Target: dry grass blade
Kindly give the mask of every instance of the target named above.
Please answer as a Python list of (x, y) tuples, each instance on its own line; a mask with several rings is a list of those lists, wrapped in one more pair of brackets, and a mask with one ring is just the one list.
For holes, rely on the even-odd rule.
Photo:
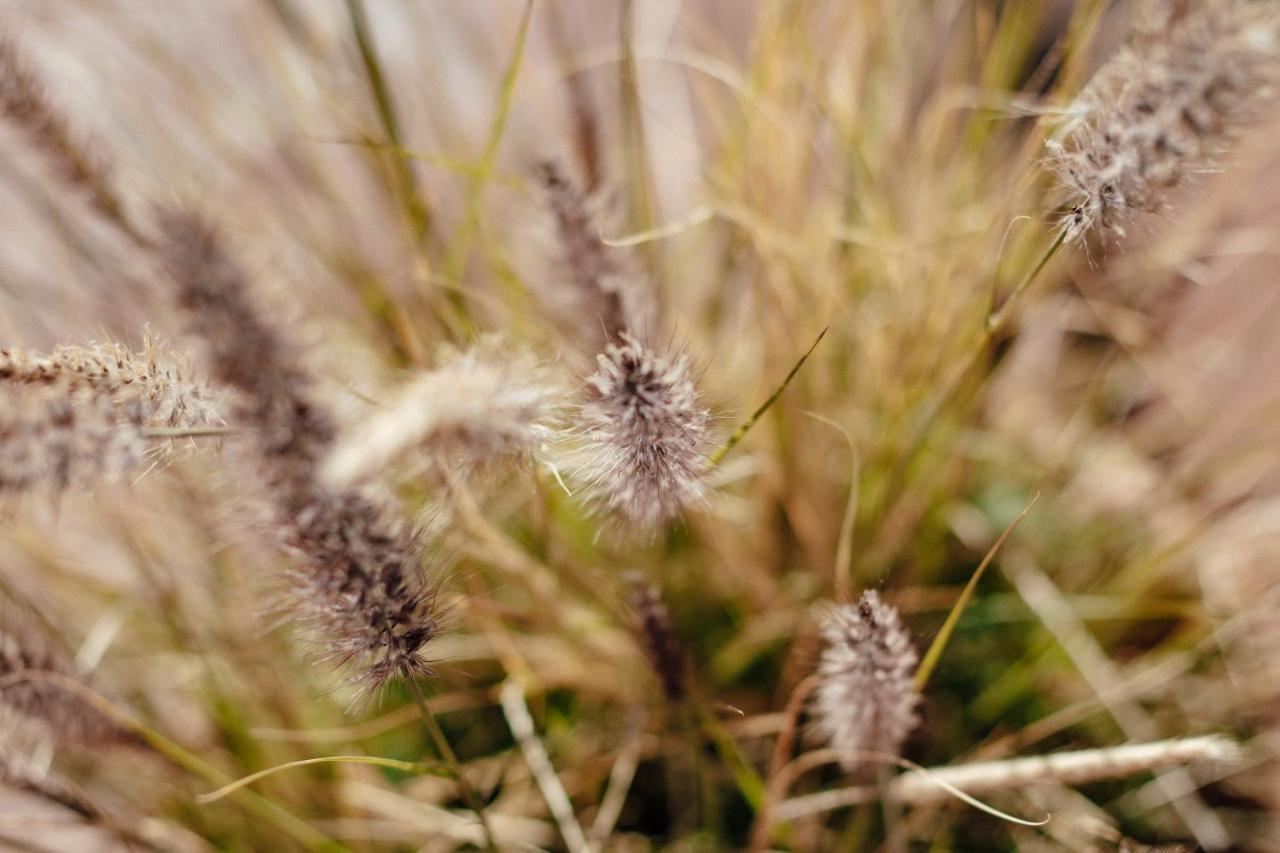
[(590, 853), (591, 848), (573, 811), (572, 804), (557, 776), (548, 756), (536, 734), (533, 721), (528, 709), (523, 690), (516, 681), (510, 679), (500, 692), (500, 701), (509, 726), (559, 827), (566, 846), (573, 853)]

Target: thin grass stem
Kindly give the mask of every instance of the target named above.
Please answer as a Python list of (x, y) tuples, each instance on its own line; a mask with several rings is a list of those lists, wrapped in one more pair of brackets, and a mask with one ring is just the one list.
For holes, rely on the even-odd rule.
[(456, 778), (457, 783), (467, 803), (480, 822), (484, 836), (486, 849), (494, 853), (498, 850), (486, 812), (478, 794), (467, 779), (464, 769), (448, 741), (417, 682), (411, 678), (405, 680), (418, 708), (423, 721), (439, 753)]

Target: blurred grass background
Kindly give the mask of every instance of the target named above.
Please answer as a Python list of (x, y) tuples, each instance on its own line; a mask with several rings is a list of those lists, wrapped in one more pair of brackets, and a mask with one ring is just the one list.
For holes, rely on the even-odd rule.
[[(752, 798), (790, 691), (812, 669), (821, 602), (874, 587), (900, 608), (923, 652), (985, 552), (1037, 493), (1037, 503), (981, 583), (931, 681), (906, 757), (927, 764), (1223, 731), (1248, 743), (1247, 763), (1174, 792), (1147, 777), (1081, 787), (1031, 786), (992, 799), (1015, 815), (1055, 817), (1041, 829), (1014, 826), (956, 803), (892, 813), (872, 805), (794, 824), (783, 837), (792, 849), (1115, 849), (1119, 833), (1154, 844), (1223, 835), (1240, 850), (1275, 845), (1277, 591), (1277, 271), (1280, 170), (1272, 121), (1243, 141), (1226, 169), (1185, 190), (1173, 216), (1141, 222), (1121, 245), (1061, 251), (990, 336), (983, 323), (1053, 241), (1051, 184), (1038, 163), (1051, 122), (1124, 35), (1132, 14), (1126, 3), (660, 0), (503, 2), (8, 0), (0, 24), (44, 74), (52, 98), (110, 160), (126, 206), (143, 219), (153, 201), (195, 202), (220, 224), (282, 326), (304, 342), (328, 399), (354, 417), (449, 345), (493, 329), (579, 371), (593, 357), (542, 309), (547, 229), (532, 165), (552, 155), (616, 203), (616, 239), (675, 224), (632, 249), (672, 340), (692, 353), (723, 437), (766, 396), (825, 325), (831, 330), (778, 403), (716, 472), (710, 504), (655, 541), (604, 531), (541, 470), (476, 484), (462, 496), (410, 483), (405, 505), (437, 518), (450, 570), (451, 632), (437, 642), (433, 705), (509, 836), (552, 849), (562, 843), (496, 703), (499, 684), (520, 678), (560, 780), (589, 828), (618, 762), (637, 762), (609, 849), (737, 849), (748, 841)], [(433, 754), (407, 692), (396, 689), (354, 714), (335, 674), (308, 664), (298, 641), (263, 615), (264, 584), (276, 559), (235, 504), (238, 473), (206, 449), (131, 483), (3, 507), (0, 584), (6, 598), (43, 616), (108, 693), (233, 777), (316, 755), (359, 753), (415, 761)], [(107, 337), (138, 343), (147, 327), (181, 349), (183, 327), (149, 261), (48, 174), (19, 137), (4, 130), (0, 177), (0, 337), (31, 349)], [(454, 849), (468, 837), (449, 781), (354, 764), (283, 771), (254, 787), (355, 849)], [(264, 850), (293, 843), (230, 801), (195, 805), (206, 784), (126, 750), (96, 760), (59, 755), (110, 806), (147, 816), (172, 849)], [(622, 571), (638, 569), (661, 585), (689, 654), (700, 712), (665, 704), (628, 624)], [(35, 823), (33, 802), (4, 797), (0, 836), (50, 849), (111, 849), (101, 832)], [(831, 769), (804, 776), (795, 792), (839, 785)]]

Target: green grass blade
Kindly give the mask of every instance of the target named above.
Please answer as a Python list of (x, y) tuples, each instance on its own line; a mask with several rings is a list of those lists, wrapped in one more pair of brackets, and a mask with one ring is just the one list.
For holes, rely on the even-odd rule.
[(297, 760), (274, 766), (243, 777), (208, 793), (198, 796), (195, 801), (202, 804), (212, 803), (256, 781), (284, 770), (306, 766), (329, 763), (347, 763), (366, 764), (400, 770), (405, 772), (454, 778), (453, 772), (445, 766), (431, 763), (414, 762), (371, 756), (347, 755), (336, 755)]
[(915, 675), (915, 688), (922, 692), (933, 670), (936, 666), (956, 626), (963, 611), (974, 593), (977, 584), (1003, 545), (1027, 515), (1039, 497), (1037, 493), (1018, 516), (1000, 536), (989, 550), (969, 580), (947, 617), (941, 629), (929, 647)]
[(829, 329), (829, 325), (822, 330), (809, 348), (800, 358), (788, 373), (781, 384), (744, 423), (739, 426), (722, 447), (715, 451), (708, 459), (709, 467), (715, 467), (740, 442), (755, 423), (761, 418), (783, 393), (800, 369), (821, 341)]

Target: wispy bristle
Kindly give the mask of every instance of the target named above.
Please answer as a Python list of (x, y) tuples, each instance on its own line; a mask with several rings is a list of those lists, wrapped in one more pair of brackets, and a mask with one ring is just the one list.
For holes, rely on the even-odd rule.
[(561, 294), (569, 312), (583, 322), (584, 338), (600, 346), (616, 339), (620, 332), (644, 330), (649, 322), (645, 296), (627, 253), (604, 243), (595, 203), (579, 190), (557, 162), (549, 160), (539, 164), (539, 174), (555, 224), (555, 257), (558, 275), (569, 285)]
[(637, 574), (629, 579), (631, 586), (630, 603), (635, 614), (640, 635), (647, 658), (654, 672), (662, 683), (665, 694), (670, 701), (679, 701), (685, 695), (685, 662), (683, 649), (660, 590)]
[(1071, 110), (1078, 115), (1061, 142), (1051, 142), (1048, 163), (1069, 193), (1071, 209), (1060, 222), (1068, 239), (1077, 240), (1096, 227), (1123, 233), (1124, 221), (1136, 213), (1161, 211), (1170, 189), (1212, 161), (1231, 134), (1254, 117), (1257, 105), (1280, 74), (1280, 34), (1274, 10), (1261, 10), (1262, 5), (1224, 0), (1165, 15), (1158, 29), (1145, 33), (1105, 65)]
[(883, 603), (875, 591), (865, 591), (856, 604), (838, 606), (831, 611), (821, 627), (826, 644), (818, 666), (819, 681), (813, 700), (814, 732), (837, 751), (849, 753), (843, 764), (848, 772), (856, 770), (863, 760), (855, 753), (865, 751), (896, 754), (917, 722), (916, 707), (920, 698), (912, 681), (918, 657), (895, 609)]
[(61, 492), (69, 487), (117, 477), (138, 469), (143, 465), (148, 447), (142, 432), (141, 412), (134, 403), (116, 407), (109, 399), (98, 397), (76, 402), (59, 389), (35, 391), (11, 391), (0, 395), (0, 495), (15, 495), (38, 491)]
[(74, 669), (49, 638), (27, 618), (21, 618), (8, 609), (0, 609), (0, 680), (6, 681), (0, 689), (0, 705), (38, 725), (62, 742), (83, 745), (134, 742), (134, 737), (80, 697), (61, 686), (36, 677), (25, 679), (18, 677), (25, 673), (50, 673), (75, 677)]
[(389, 405), (345, 432), (323, 466), (322, 477), (329, 486), (344, 487), (376, 475), (392, 461), (416, 449), (427, 468), (442, 464), (469, 469), (497, 460), (527, 455), (541, 446), (549, 437), (554, 405), (560, 396), (544, 370), (530, 357), (491, 351), (495, 348), (482, 345), (450, 359), (440, 368), (409, 381)]
[(32, 385), (57, 386), (72, 392), (83, 390), (109, 397), (118, 402), (136, 402), (144, 424), (151, 426), (194, 427), (218, 425), (223, 422), (218, 412), (218, 395), (206, 385), (191, 378), (188, 366), (180, 360), (162, 351), (149, 336), (142, 352), (135, 352), (115, 343), (86, 346), (59, 346), (47, 355), (0, 348), (0, 380)]
[(682, 354), (670, 359), (657, 355), (625, 332), (597, 358), (598, 369), (587, 381), (589, 398), (581, 409), (587, 456), (581, 471), (597, 499), (641, 527), (652, 529), (672, 520), (685, 505), (701, 499), (706, 462), (708, 411), (700, 405), (697, 392), (689, 374), (688, 358)]
[(359, 494), (349, 491), (335, 493), (317, 492), (313, 500), (299, 511), (286, 533), (286, 542), (298, 559), (298, 567), (292, 572), (293, 586), (286, 597), (294, 612), (317, 630), (322, 658), (358, 667), (352, 681), (371, 689), (396, 676), (411, 678), (434, 673), (419, 651), (440, 632), (434, 616), (435, 594), (421, 583), (422, 545), (388, 510)]
[(195, 332), (203, 339), (216, 376), (241, 391), (238, 422), (258, 452), (263, 475), (271, 491), (281, 536), (299, 562), (286, 600), (294, 613), (314, 628), (322, 657), (351, 663), (358, 669), (352, 679), (369, 688), (397, 675), (411, 678), (431, 671), (418, 652), (439, 630), (431, 614), (435, 599), (422, 580), (422, 545), (406, 533), (392, 510), (353, 490), (328, 489), (319, 482), (319, 466), (333, 442), (336, 427), (329, 411), (310, 398), (312, 379), (280, 332), (255, 308), (244, 275), (223, 248), (215, 233), (196, 215), (165, 210), (161, 216), (162, 247), (167, 267)]
[(72, 134), (66, 121), (48, 99), (42, 85), (11, 39), (0, 35), (0, 116), (23, 133), (32, 147), (41, 152), (62, 181), (70, 187), (89, 193), (94, 207), (109, 220), (132, 236), (134, 232), (126, 219), (122, 205), (111, 186), (106, 160), (100, 153), (91, 151)]

